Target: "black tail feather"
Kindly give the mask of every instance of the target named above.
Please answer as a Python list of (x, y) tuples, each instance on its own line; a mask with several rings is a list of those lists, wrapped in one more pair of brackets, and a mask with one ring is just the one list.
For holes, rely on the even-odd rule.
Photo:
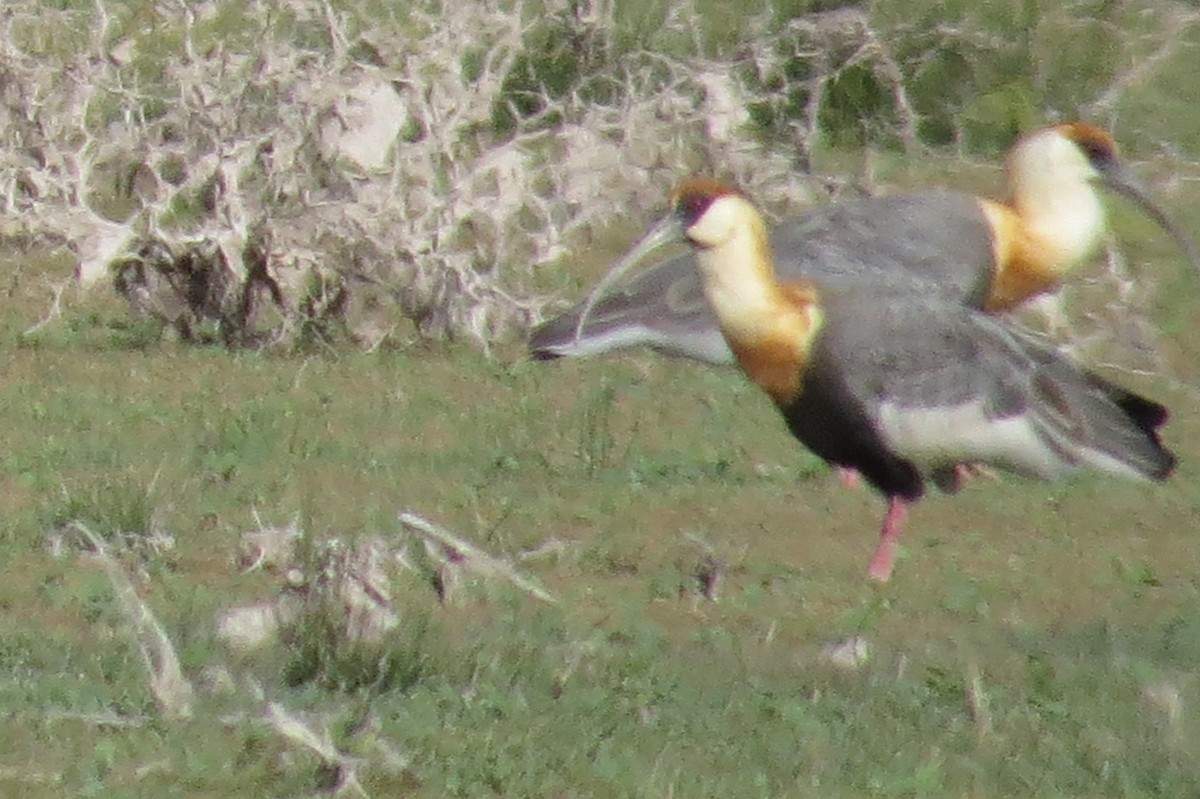
[(1146, 476), (1156, 480), (1166, 479), (1175, 469), (1178, 459), (1163, 443), (1158, 431), (1168, 421), (1170, 414), (1167, 407), (1092, 373), (1087, 376), (1095, 386), (1102, 389), (1113, 403), (1125, 414), (1128, 419), (1142, 431), (1158, 451), (1156, 468)]

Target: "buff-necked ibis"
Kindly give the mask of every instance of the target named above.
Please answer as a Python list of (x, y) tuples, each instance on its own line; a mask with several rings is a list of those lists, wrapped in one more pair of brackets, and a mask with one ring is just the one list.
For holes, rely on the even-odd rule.
[[(1179, 242), (1189, 259), (1200, 269), (1200, 259), (1192, 242), (1149, 197), (1119, 158), (1113, 138), (1093, 125), (1077, 122), (1042, 128), (1023, 137), (1013, 146), (1006, 163), (1010, 199), (1003, 203), (960, 192), (927, 191), (866, 199), (823, 207), (777, 227), (769, 238), (782, 278), (817, 277), (931, 291), (989, 311), (1006, 310), (1035, 295), (1056, 289), (1070, 271), (1094, 253), (1105, 231), (1104, 208), (1095, 188), (1099, 183), (1129, 198)], [(586, 300), (534, 330), (528, 347), (539, 358), (589, 354), (643, 344), (666, 353), (718, 364), (734, 362), (704, 297), (690, 255), (684, 254), (650, 268), (621, 288), (598, 298), (592, 308)]]
[(703, 293), (738, 366), (777, 404), (794, 436), (831, 465), (855, 470), (887, 498), (888, 506), (869, 576), (882, 582), (891, 575), (896, 541), (909, 504), (922, 497), (927, 481), (941, 482), (957, 463), (977, 463), (1049, 481), (1085, 468), (1127, 478), (1162, 480), (1172, 472), (1176, 457), (1162, 445), (1157, 431), (1167, 419), (1166, 408), (1083, 369), (1052, 347), (1009, 328), (1000, 320), (945, 296), (867, 282), (777, 278), (766, 225), (758, 211), (740, 191), (710, 179), (693, 179), (675, 193), (670, 211), (609, 274), (614, 280), (640, 258), (669, 241), (682, 239), (691, 244)]

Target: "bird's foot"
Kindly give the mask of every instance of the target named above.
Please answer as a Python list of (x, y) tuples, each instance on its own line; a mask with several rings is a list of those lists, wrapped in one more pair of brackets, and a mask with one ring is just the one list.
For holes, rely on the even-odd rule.
[(888, 498), (888, 507), (882, 527), (879, 543), (869, 565), (868, 576), (872, 581), (883, 583), (889, 580), (895, 560), (895, 547), (902, 526), (907, 516), (907, 506), (904, 500), (895, 496)]
[(835, 466), (834, 470), (837, 477), (844, 487), (854, 490), (860, 488), (860, 475), (858, 471), (851, 468), (839, 466)]
[(895, 549), (893, 541), (881, 540), (871, 560), (868, 571), (869, 580), (880, 583), (888, 582), (893, 567), (895, 556)]

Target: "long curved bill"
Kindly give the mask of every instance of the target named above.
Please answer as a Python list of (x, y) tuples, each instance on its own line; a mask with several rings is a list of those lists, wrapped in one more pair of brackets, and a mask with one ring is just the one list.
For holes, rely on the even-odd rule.
[(1193, 239), (1173, 222), (1169, 216), (1151, 199), (1147, 190), (1138, 178), (1124, 165), (1114, 163), (1101, 171), (1101, 180), (1105, 186), (1130, 200), (1176, 241), (1188, 262), (1200, 273), (1200, 250)]
[(632, 267), (646, 256), (663, 246), (684, 239), (684, 233), (681, 222), (675, 212), (671, 211), (651, 227), (633, 249), (616, 263), (591, 291), (584, 306), (575, 329), (574, 343), (578, 345), (580, 337), (592, 310), (599, 301), (604, 298), (609, 289), (627, 273)]

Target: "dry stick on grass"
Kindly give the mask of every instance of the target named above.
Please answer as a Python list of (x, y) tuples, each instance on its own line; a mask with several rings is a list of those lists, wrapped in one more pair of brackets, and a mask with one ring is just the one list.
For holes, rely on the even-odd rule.
[(50, 284), (52, 295), (52, 303), (51, 307), (44, 317), (32, 326), (23, 331), (22, 336), (26, 337), (36, 333), (60, 317), (62, 296), (72, 281), (65, 280)]
[(987, 695), (983, 684), (982, 675), (978, 665), (975, 661), (971, 660), (966, 669), (965, 692), (972, 719), (978, 739), (983, 740), (990, 735), (992, 728), (992, 722)]
[(506, 561), (492, 556), (451, 532), (409, 511), (402, 511), (398, 517), (401, 524), (419, 534), (427, 542), (434, 543), (446, 553), (446, 560), (486, 579), (503, 579), (536, 599), (552, 604), (557, 602), (556, 598), (524, 576)]
[(337, 781), (333, 789), (334, 795), (340, 796), (352, 791), (359, 796), (365, 797), (369, 796), (358, 781), (357, 776), (358, 761), (339, 751), (330, 738), (328, 731), (319, 734), (277, 702), (269, 702), (262, 717), (265, 722), (287, 739), (314, 752), (322, 761), (324, 765), (336, 770)]
[(9, 720), (17, 720), (27, 716), (42, 722), (52, 722), (65, 721), (79, 723), (102, 728), (141, 728), (151, 721), (148, 717), (139, 715), (135, 716), (123, 715), (110, 711), (91, 713), (86, 713), (56, 710), (40, 711), (35, 714), (11, 713), (6, 716)]
[(725, 571), (725, 564), (710, 544), (694, 533), (687, 533), (684, 538), (692, 543), (698, 551), (698, 560), (691, 573), (695, 581), (695, 588), (699, 589), (703, 598), (714, 602), (719, 601), (719, 593), (720, 583)]
[(193, 688), (183, 674), (173, 645), (151, 610), (140, 597), (124, 569), (109, 552), (103, 540), (77, 519), (70, 525), (81, 534), (94, 550), (94, 555), (104, 568), (113, 588), (118, 604), (133, 626), (138, 646), (149, 676), (150, 689), (164, 717), (174, 719), (185, 719), (191, 717)]
[(1166, 678), (1144, 685), (1141, 691), (1141, 699), (1162, 713), (1163, 730), (1167, 743), (1172, 747), (1179, 747), (1186, 743), (1183, 708), (1180, 687)]

